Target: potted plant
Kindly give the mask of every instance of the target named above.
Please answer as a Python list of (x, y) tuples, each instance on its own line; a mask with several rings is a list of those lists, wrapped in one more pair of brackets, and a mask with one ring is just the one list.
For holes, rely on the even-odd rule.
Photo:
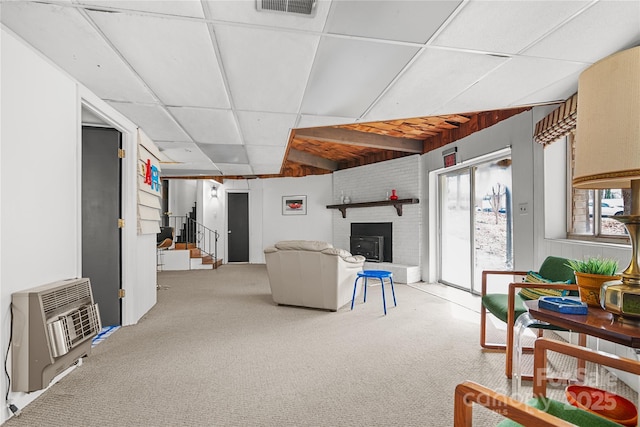
[(618, 269), (618, 261), (614, 259), (595, 257), (591, 257), (584, 260), (568, 260), (566, 265), (574, 270), (577, 285), (578, 285), (581, 301), (585, 302), (590, 306), (600, 307), (600, 290), (603, 283), (610, 281), (622, 279), (616, 273)]

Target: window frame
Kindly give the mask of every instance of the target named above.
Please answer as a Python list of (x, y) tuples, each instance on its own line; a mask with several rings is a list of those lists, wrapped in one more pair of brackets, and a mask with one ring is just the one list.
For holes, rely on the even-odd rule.
[(566, 181), (567, 189), (567, 239), (602, 243), (625, 244), (630, 245), (631, 241), (628, 235), (624, 235), (602, 234), (602, 218), (600, 214), (601, 200), (601, 190), (587, 190), (593, 192), (593, 228), (591, 234), (582, 234), (574, 233), (574, 198), (575, 190), (572, 185), (574, 157), (575, 130), (567, 134), (567, 183)]

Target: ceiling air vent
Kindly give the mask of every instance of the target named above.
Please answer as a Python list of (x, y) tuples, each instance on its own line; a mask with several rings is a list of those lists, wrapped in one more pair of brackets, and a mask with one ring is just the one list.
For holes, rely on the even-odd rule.
[(316, 0), (256, 0), (257, 10), (260, 11), (271, 11), (309, 15), (313, 15), (315, 12)]

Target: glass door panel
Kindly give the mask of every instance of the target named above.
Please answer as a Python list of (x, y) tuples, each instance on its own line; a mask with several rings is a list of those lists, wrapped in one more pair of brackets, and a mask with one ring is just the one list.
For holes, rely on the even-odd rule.
[(470, 202), (471, 188), (470, 172), (468, 168), (440, 175), (440, 281), (471, 291), (471, 232), (470, 227), (471, 215)]
[(474, 234), (474, 272), (473, 291), (480, 293), (481, 287), (481, 276), (483, 270), (511, 270), (513, 265), (512, 240), (511, 165), (510, 156), (479, 164), (474, 167), (474, 191), (475, 205), (473, 226)]

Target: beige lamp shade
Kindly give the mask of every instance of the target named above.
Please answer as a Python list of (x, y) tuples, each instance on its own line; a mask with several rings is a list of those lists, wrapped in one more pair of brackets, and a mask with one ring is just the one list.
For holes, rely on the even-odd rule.
[(640, 179), (640, 46), (616, 53), (599, 61), (584, 71), (579, 78), (573, 187), (587, 189), (630, 188), (631, 179)]

